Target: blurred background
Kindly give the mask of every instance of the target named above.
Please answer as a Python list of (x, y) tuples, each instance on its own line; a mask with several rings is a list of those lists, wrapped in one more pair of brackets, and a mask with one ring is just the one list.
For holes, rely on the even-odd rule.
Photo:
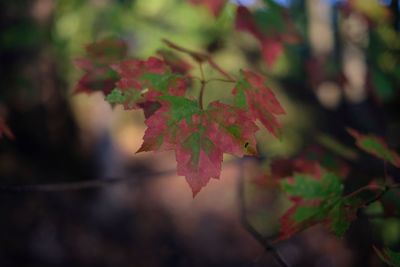
[[(246, 179), (245, 196), (249, 220), (260, 233), (273, 238), (279, 231), (279, 218), (290, 205), (272, 180), (275, 172), (287, 173), (285, 160), (306, 156), (341, 174), (348, 193), (382, 175), (382, 163), (356, 150), (353, 139), (345, 132), (345, 126), (382, 136), (391, 147), (399, 151), (400, 143), (399, 97), (400, 69), (399, 0), (276, 0), (208, 1), (186, 0), (19, 0), (0, 2), (0, 78), (0, 130), (4, 135), (0, 142), (0, 266), (279, 266), (257, 241), (243, 229), (239, 219), (238, 178), (243, 175)], [(75, 64), (76, 59), (86, 57), (86, 44), (110, 37), (124, 40), (128, 48), (128, 57), (144, 59), (167, 47), (162, 42), (163, 37), (188, 48), (209, 53), (217, 63), (235, 77), (241, 68), (262, 72), (288, 114), (281, 117), (282, 135), (279, 141), (262, 128), (257, 135), (261, 157), (241, 161), (226, 155), (220, 180), (212, 180), (193, 200), (191, 191), (184, 178), (176, 176), (174, 153), (135, 153), (141, 144), (145, 126), (142, 112), (109, 105), (100, 91), (77, 93), (76, 86), (83, 73)], [(373, 243), (399, 249), (400, 243), (400, 193), (395, 191), (386, 197), (393, 210), (390, 214), (383, 213), (385, 203), (372, 206), (368, 210), (377, 217), (372, 219), (366, 214), (360, 214), (343, 239), (335, 238), (322, 226), (315, 226), (287, 240), (275, 244), (279, 252), (291, 266), (385, 266), (372, 251)], [(72, 183), (82, 181), (100, 185), (80, 190), (40, 192), (24, 187), (18, 191), (7, 190), (8, 186)], [(230, 84), (214, 82), (207, 86), (205, 102), (221, 99), (230, 102)], [(213, 68), (204, 66), (207, 78), (220, 78)], [(394, 181), (400, 182), (399, 170), (389, 168), (388, 172)], [(238, 4), (248, 7), (250, 16), (239, 16)], [(196, 63), (185, 58), (193, 67), (191, 74), (199, 76)], [(188, 95), (196, 96), (198, 88), (195, 83)], [(7, 135), (6, 127), (13, 132)]]

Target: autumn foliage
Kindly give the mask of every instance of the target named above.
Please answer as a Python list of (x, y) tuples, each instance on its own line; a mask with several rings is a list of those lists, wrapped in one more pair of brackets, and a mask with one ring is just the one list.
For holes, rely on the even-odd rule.
[[(122, 40), (106, 39), (87, 46), (87, 57), (77, 60), (77, 66), (85, 72), (74, 91), (79, 92), (103, 91), (106, 101), (113, 105), (120, 104), (127, 110), (138, 109), (144, 110), (146, 129), (141, 146), (137, 152), (158, 151), (174, 151), (177, 164), (177, 174), (185, 177), (195, 197), (211, 178), (220, 178), (224, 152), (239, 157), (246, 155), (258, 156), (255, 133), (259, 130), (258, 121), (272, 136), (280, 138), (282, 129), (280, 118), (287, 113), (272, 89), (268, 85), (268, 77), (264, 74), (251, 70), (238, 70), (233, 75), (222, 68), (206, 53), (192, 50), (168, 40), (164, 41), (165, 47), (157, 54), (146, 59), (126, 58), (127, 46)], [(400, 186), (388, 180), (386, 172), (383, 183), (379, 181), (374, 185), (369, 184), (351, 193), (345, 193), (343, 180), (350, 168), (340, 160), (328, 160), (331, 165), (321, 162), (325, 152), (313, 159), (299, 158), (288, 160), (277, 159), (271, 163), (271, 172), (269, 177), (277, 180), (281, 190), (287, 195), (291, 205), (280, 219), (281, 225), (279, 240), (286, 239), (303, 230), (317, 224), (322, 224), (337, 236), (343, 236), (353, 220), (357, 219), (357, 211), (380, 199), (385, 193)], [(261, 12), (273, 13), (281, 26), (279, 30), (273, 27), (261, 28), (251, 10), (244, 6), (237, 6), (235, 16), (235, 30), (249, 33), (260, 43), (260, 52), (267, 68), (271, 68), (284, 51), (286, 45), (302, 41), (288, 17), (287, 11), (272, 1), (266, 1), (270, 8)], [(353, 129), (348, 129), (348, 133), (355, 139), (355, 144), (363, 151), (391, 164), (395, 167), (400, 168), (400, 156), (386, 144), (383, 139), (374, 135), (363, 134)], [(231, 98), (227, 101), (213, 101), (205, 106), (202, 99), (207, 92), (208, 80), (202, 69), (206, 63), (220, 75), (219, 81), (231, 84)], [(368, 8), (359, 1), (351, 1), (342, 7), (344, 14), (350, 10), (355, 10), (373, 21)], [(190, 1), (191, 3), (204, 5), (215, 16), (219, 16), (227, 1)], [(398, 255), (388, 250), (376, 251), (383, 260), (395, 266)], [(192, 76), (193, 65), (180, 58), (181, 52), (190, 57), (198, 66), (201, 77)], [(199, 96), (195, 98), (188, 98), (187, 91), (199, 81)], [(373, 195), (372, 199), (360, 196), (367, 192)]]

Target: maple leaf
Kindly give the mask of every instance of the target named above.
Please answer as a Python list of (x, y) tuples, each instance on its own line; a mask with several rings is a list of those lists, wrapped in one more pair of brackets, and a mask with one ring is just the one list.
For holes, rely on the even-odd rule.
[(285, 114), (284, 110), (272, 91), (266, 86), (266, 82), (264, 77), (251, 71), (241, 71), (241, 77), (234, 88), (233, 93), (235, 96), (235, 102), (238, 107), (246, 109), (254, 120), (259, 119), (264, 126), (275, 136), (279, 136), (280, 124), (275, 116)]
[(97, 91), (102, 91), (107, 95), (114, 87), (114, 85), (118, 78), (117, 74), (111, 69), (110, 65), (117, 62), (125, 57), (127, 53), (127, 46), (125, 42), (121, 40), (112, 38), (107, 38), (88, 45), (86, 47), (87, 57), (75, 60), (76, 66), (84, 71), (85, 73), (78, 82), (78, 83), (74, 90), (74, 93), (79, 93), (83, 92), (90, 93)]
[(373, 247), (376, 253), (382, 261), (383, 261), (390, 266), (395, 267), (400, 267), (400, 252), (396, 252), (387, 248), (385, 248), (382, 250), (377, 249), (374, 245)]
[(267, 63), (267, 66), (272, 67), (275, 62), (284, 51), (283, 43), (281, 39), (283, 38), (283, 34), (276, 34), (278, 33), (271, 34), (267, 34), (261, 31), (254, 19), (253, 16), (247, 8), (243, 6), (239, 6), (237, 9), (235, 21), (235, 26), (236, 30), (241, 31), (245, 31), (250, 33), (256, 37), (259, 41), (261, 45), (261, 53), (265, 62)]
[(223, 153), (229, 153), (237, 156), (252, 155), (256, 154), (256, 142), (254, 133), (259, 129), (248, 115), (248, 114), (241, 109), (218, 102), (213, 102), (204, 110), (200, 108), (197, 102), (183, 97), (175, 96), (164, 96), (159, 98), (162, 100), (162, 106), (149, 118), (145, 122), (148, 127), (143, 138), (144, 142), (138, 152), (147, 151), (175, 150), (177, 165), (177, 174), (185, 176), (195, 196), (208, 182), (212, 178), (219, 178), (221, 170), (221, 165), (223, 157)]
[(342, 236), (347, 229), (350, 223), (355, 217), (356, 208), (349, 204), (349, 200), (342, 197), (343, 187), (338, 176), (328, 172), (325, 172), (320, 179), (307, 174), (297, 174), (280, 182), (283, 190), (294, 203), (280, 219), (281, 223), (280, 239), (285, 239), (307, 228), (316, 224), (322, 223), (332, 232), (338, 236)]
[(356, 140), (356, 145), (361, 149), (366, 152), (384, 160), (389, 162), (400, 169), (400, 157), (395, 151), (390, 149), (383, 139), (379, 137), (372, 134), (364, 135), (353, 129), (348, 128), (347, 130), (349, 134), (353, 136)]
[(226, 0), (188, 0), (194, 5), (203, 5), (216, 17), (220, 14), (225, 4)]
[(112, 104), (123, 104), (125, 109), (136, 109), (141, 108), (149, 102), (158, 102), (158, 98), (163, 95), (183, 95), (187, 88), (187, 82), (184, 76), (173, 72), (169, 66), (162, 60), (155, 57), (151, 57), (146, 60), (135, 60), (137, 59), (126, 60), (112, 66), (113, 69), (118, 72), (121, 78), (115, 83), (116, 88), (111, 93), (106, 96), (106, 100)]

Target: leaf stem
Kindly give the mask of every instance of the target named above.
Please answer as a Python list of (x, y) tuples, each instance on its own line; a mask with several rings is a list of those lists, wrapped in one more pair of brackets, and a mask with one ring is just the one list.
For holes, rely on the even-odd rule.
[(230, 83), (234, 83), (237, 81), (234, 81), (226, 79), (212, 78), (210, 80), (209, 78), (206, 82), (208, 83), (209, 82), (217, 81)]
[[(176, 169), (174, 168), (162, 171), (156, 172), (143, 172), (135, 173), (135, 175), (124, 177), (110, 177), (102, 179), (89, 179), (73, 182), (70, 181), (53, 183), (37, 184), (13, 185), (0, 185), (0, 194), (18, 194), (16, 195), (27, 193), (39, 193), (62, 192), (85, 190), (91, 189), (102, 188), (123, 183), (134, 183), (140, 182), (142, 178), (150, 179), (152, 178), (169, 177), (169, 175), (176, 173)], [(224, 161), (224, 164), (232, 164), (236, 165), (239, 161), (236, 159)]]
[(203, 53), (191, 50), (180, 46), (166, 39), (163, 39), (163, 41), (166, 45), (175, 50), (189, 55), (196, 61), (200, 63), (207, 61), (210, 66), (216, 70), (223, 76), (232, 82), (235, 82), (235, 79), (218, 65), (218, 64), (213, 61), (210, 55)]
[(199, 66), (201, 77), (201, 81), (200, 79), (201, 86), (199, 96), (199, 105), (202, 110), (204, 109), (203, 104), (203, 100), (205, 88), (206, 83), (205, 78), (203, 67), (201, 62), (199, 62)]
[(374, 187), (372, 187), (369, 185), (364, 186), (356, 190), (345, 196), (343, 197), (347, 199), (350, 198), (351, 198), (365, 191), (377, 190), (381, 190), (380, 191), (376, 196), (369, 200), (365, 202), (362, 206), (368, 206), (374, 202), (380, 199), (389, 191), (396, 188), (400, 188), (400, 183), (396, 183), (394, 184)]
[(278, 264), (283, 267), (289, 267), (289, 266), (278, 252), (276, 248), (260, 233), (251, 225), (247, 218), (247, 212), (244, 191), (244, 175), (243, 170), (244, 166), (242, 161), (245, 159), (242, 159), (239, 164), (239, 168), (238, 191), (238, 200), (240, 220), (243, 227), (254, 239), (258, 241), (258, 242), (266, 251), (271, 253), (273, 257)]

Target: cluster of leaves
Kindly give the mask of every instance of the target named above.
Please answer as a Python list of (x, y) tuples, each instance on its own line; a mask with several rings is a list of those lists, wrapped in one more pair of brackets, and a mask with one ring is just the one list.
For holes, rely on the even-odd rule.
[[(110, 104), (121, 104), (126, 109), (142, 109), (145, 113), (147, 129), (143, 138), (143, 143), (138, 152), (174, 150), (177, 163), (177, 174), (185, 176), (195, 196), (212, 178), (219, 178), (221, 171), (224, 152), (237, 156), (257, 155), (255, 134), (258, 129), (255, 123), (257, 119), (273, 135), (279, 138), (281, 127), (278, 117), (286, 113), (272, 91), (266, 84), (266, 78), (261, 74), (248, 70), (243, 70), (233, 77), (216, 64), (209, 55), (182, 47), (166, 40), (164, 41), (171, 50), (160, 50), (159, 54), (145, 60), (135, 59), (126, 59), (127, 45), (121, 40), (107, 39), (87, 46), (87, 57), (76, 62), (85, 72), (75, 91), (80, 92), (102, 91)], [(287, 194), (292, 204), (281, 218), (281, 228), (279, 240), (288, 238), (305, 229), (317, 224), (322, 224), (338, 236), (342, 236), (355, 218), (358, 210), (371, 202), (360, 197), (361, 193), (367, 191), (378, 191), (378, 195), (373, 201), (381, 200), (384, 195), (388, 196), (399, 184), (389, 184), (386, 178), (383, 186), (370, 184), (348, 195), (343, 195), (344, 188), (342, 181), (348, 172), (348, 167), (340, 162), (333, 163), (342, 166), (339, 170), (319, 161), (306, 159), (298, 159), (272, 164), (271, 169), (284, 165), (285, 173), (274, 172), (272, 177), (279, 178), (282, 191)], [(244, 6), (237, 6), (234, 29), (252, 34), (260, 42), (261, 54), (267, 66), (272, 66), (284, 50), (284, 45), (301, 42), (292, 21), (286, 19), (288, 15), (286, 10), (272, 0), (263, 0), (269, 8), (252, 12)], [(228, 103), (213, 101), (204, 107), (203, 96), (208, 80), (203, 76), (202, 65), (206, 63), (220, 73), (225, 82), (232, 83), (232, 100)], [(389, 163), (398, 168), (400, 167), (400, 156), (388, 147), (382, 138), (372, 135), (364, 135), (350, 128), (348, 133), (355, 138), (357, 146), (362, 150)], [(377, 23), (377, 15), (386, 17), (386, 10), (379, 6), (378, 15), (370, 10), (371, 5), (362, 0), (351, 0), (342, 6), (343, 13), (356, 12), (362, 15), (371, 23)], [(204, 4), (216, 17), (220, 13), (227, 1), (212, 1), (190, 0), (193, 4)], [(199, 66), (202, 77), (198, 78), (190, 75), (191, 65), (185, 61), (172, 50), (189, 55)], [(398, 254), (387, 249), (377, 252), (380, 257), (391, 266), (398, 266)], [(197, 99), (187, 98), (187, 89), (193, 85), (196, 78), (200, 80), (200, 93)]]
[[(399, 184), (386, 184), (382, 186), (377, 183), (373, 182), (347, 195), (343, 195), (344, 186), (340, 176), (321, 167), (318, 162), (301, 158), (293, 161), (293, 165), (290, 169), (294, 172), (287, 178), (280, 180), (280, 184), (282, 189), (287, 195), (293, 204), (281, 217), (281, 229), (278, 241), (279, 240), (288, 238), (299, 232), (317, 224), (323, 224), (327, 229), (338, 237), (342, 237), (356, 216), (358, 210), (367, 206), (376, 201), (384, 201), (384, 195), (389, 196), (395, 192), (393, 189), (399, 188)], [(363, 151), (395, 166), (399, 169), (399, 155), (394, 151), (390, 149), (383, 139), (374, 135), (364, 135), (353, 129), (348, 129), (349, 134), (355, 138), (357, 146)], [(390, 266), (399, 266), (399, 254), (389, 249), (378, 250), (374, 248), (379, 257)], [(366, 200), (361, 196), (364, 191), (378, 192), (374, 198)], [(279, 170), (272, 168), (273, 173)], [(389, 204), (393, 204), (392, 200)]]
[[(174, 65), (167, 60), (156, 57), (151, 57), (146, 60), (131, 59), (119, 61), (113, 55), (105, 58), (114, 62), (107, 61), (108, 65), (100, 64), (101, 69), (113, 70), (118, 77), (115, 83), (113, 90), (109, 92), (110, 87), (108, 83), (104, 83), (101, 89), (106, 94), (106, 100), (112, 104), (122, 104), (125, 109), (143, 109), (147, 118), (145, 122), (147, 128), (143, 138), (144, 142), (138, 152), (174, 150), (176, 157), (178, 174), (185, 176), (195, 196), (212, 178), (219, 178), (224, 153), (240, 156), (257, 154), (255, 133), (258, 129), (254, 121), (259, 120), (273, 135), (278, 136), (280, 125), (277, 116), (286, 113), (272, 91), (267, 87), (265, 78), (261, 75), (251, 71), (242, 71), (236, 80), (225, 72), (205, 54), (188, 50), (168, 41), (169, 46), (177, 50), (188, 54), (201, 65), (205, 61), (215, 68), (233, 84), (232, 92), (233, 96), (232, 105), (216, 101), (209, 103), (207, 107), (203, 107), (202, 98), (207, 81), (202, 76), (201, 83), (201, 93), (198, 99), (187, 98), (185, 94), (193, 79), (188, 73), (174, 71)], [(98, 60), (91, 61), (92, 49), (102, 55), (106, 54), (109, 49), (106, 44), (112, 45), (113, 49), (118, 41), (112, 42), (108, 40), (99, 42), (100, 46), (92, 45), (88, 47), (89, 57), (81, 62), (87, 62), (91, 66), (97, 66)], [(91, 90), (96, 92), (98, 83), (94, 82)], [(100, 77), (102, 81), (110, 76)], [(80, 91), (82, 81), (76, 90)], [(82, 79), (86, 80), (87, 73)], [(119, 47), (124, 50), (124, 45)], [(92, 85), (86, 82), (86, 86)]]

